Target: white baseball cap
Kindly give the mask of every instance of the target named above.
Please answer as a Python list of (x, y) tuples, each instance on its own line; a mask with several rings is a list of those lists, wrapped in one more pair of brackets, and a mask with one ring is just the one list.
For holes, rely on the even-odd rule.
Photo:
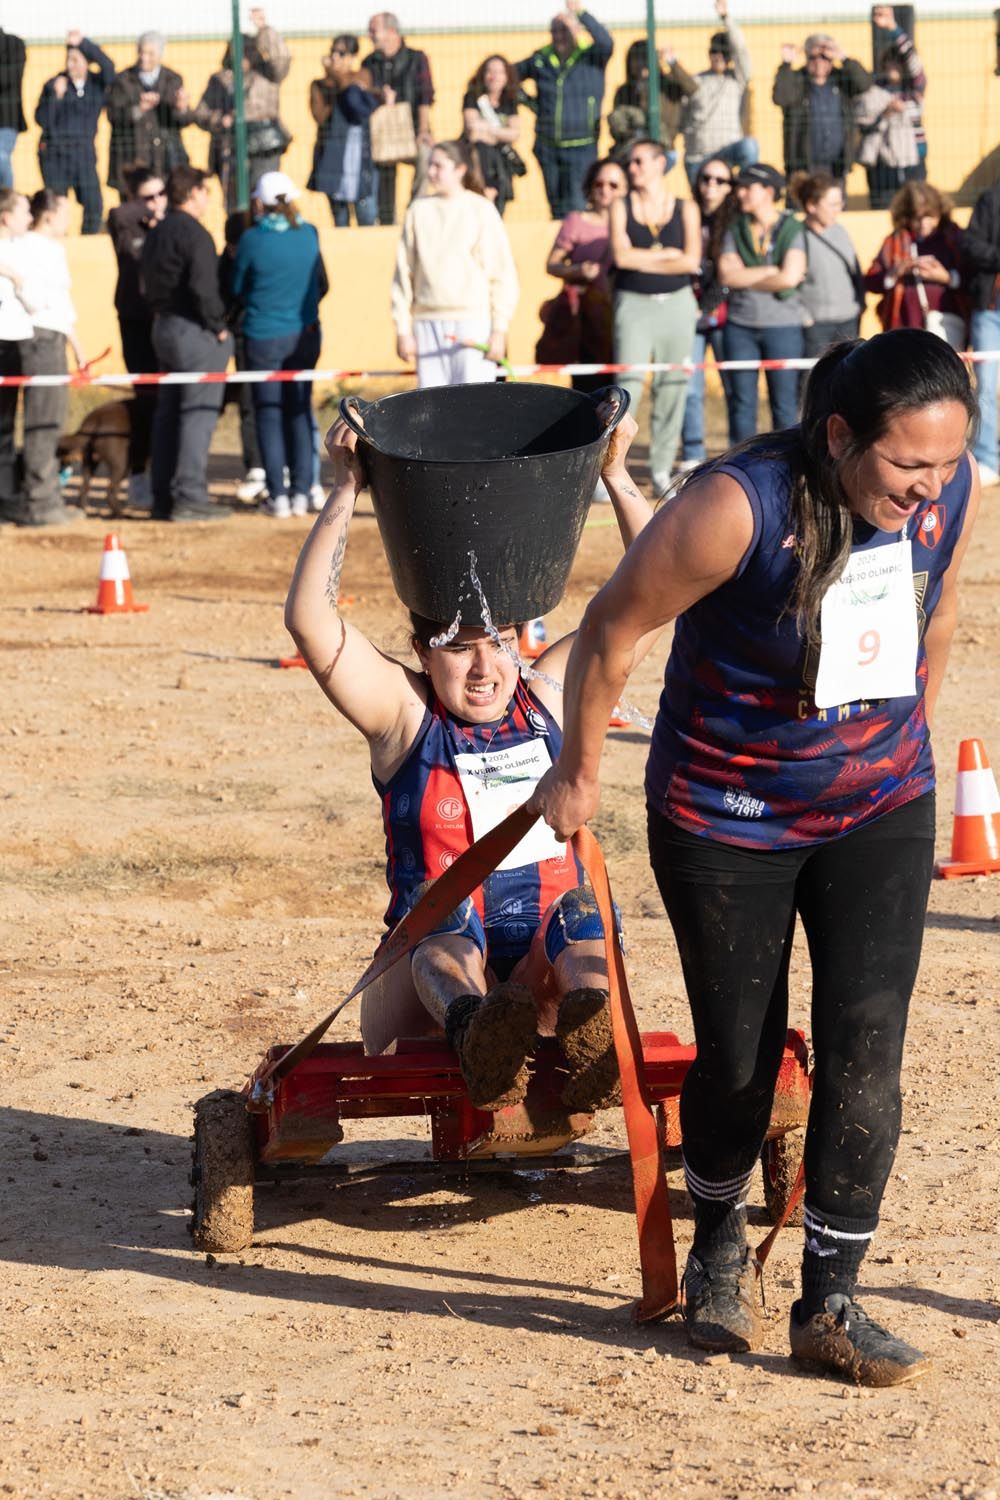
[(258, 180), (254, 190), (254, 196), (266, 207), (274, 206), (281, 200), (288, 203), (293, 202), (300, 196), (300, 192), (291, 178), (281, 171), (271, 171), (262, 174)]

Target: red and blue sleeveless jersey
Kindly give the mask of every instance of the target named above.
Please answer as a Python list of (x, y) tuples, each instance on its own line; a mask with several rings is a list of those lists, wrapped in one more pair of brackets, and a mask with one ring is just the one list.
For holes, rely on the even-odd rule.
[[(474, 842), (472, 820), (456, 761), (456, 755), (481, 754), (537, 740), (545, 741), (550, 762), (557, 759), (561, 745), (561, 728), (520, 679), (500, 725), (479, 725), (452, 718), (433, 694), (408, 757), (387, 784), (372, 778), (381, 797), (390, 902), (384, 918), (390, 928), (407, 910), (413, 890), (423, 881), (436, 878)], [(582, 874), (569, 844), (561, 857), (491, 873), (472, 897), (485, 927), (488, 955), (502, 959), (521, 957), (528, 947), (546, 909), (560, 894), (582, 883)]]
[[(791, 475), (776, 438), (717, 466), (741, 485), (754, 513), (753, 539), (734, 578), (678, 616), (646, 768), (647, 805), (690, 832), (720, 842), (760, 849), (799, 847), (837, 837), (930, 791), (936, 780), (923, 699), (928, 675), (924, 633), (940, 597), (942, 580), (963, 527), (971, 488), (971, 460), (966, 456), (936, 501), (923, 504), (908, 522), (919, 638), (915, 695), (818, 709), (814, 695), (819, 654), (805, 642), (788, 610), (799, 567), (791, 507)], [(899, 538), (856, 518), (852, 553), (898, 543)]]

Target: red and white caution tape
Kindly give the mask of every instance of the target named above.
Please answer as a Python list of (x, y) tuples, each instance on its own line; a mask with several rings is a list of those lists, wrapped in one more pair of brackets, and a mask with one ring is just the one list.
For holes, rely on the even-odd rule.
[[(381, 370), (345, 369), (317, 369), (295, 370), (93, 374), (86, 368), (73, 374), (0, 376), (0, 386), (76, 386), (127, 387), (153, 385), (230, 384), (276, 383), (294, 381), (332, 384), (347, 380), (396, 379), (417, 374), (413, 368), (400, 368)], [(817, 360), (803, 357), (782, 359), (616, 364), (591, 364), (581, 363), (512, 365), (509, 371), (519, 379), (552, 374), (567, 375), (673, 373), (691, 374), (696, 370), (715, 369), (721, 371), (751, 370), (766, 371), (811, 369)], [(1000, 350), (963, 352), (960, 357), (968, 363), (1000, 362)]]

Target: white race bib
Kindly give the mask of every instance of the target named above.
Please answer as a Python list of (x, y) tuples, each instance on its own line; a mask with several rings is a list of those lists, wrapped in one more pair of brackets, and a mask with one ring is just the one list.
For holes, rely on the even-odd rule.
[[(510, 813), (526, 801), (545, 772), (551, 768), (552, 762), (544, 739), (537, 738), (530, 741), (481, 753), (459, 753), (454, 758), (471, 818), (474, 837), (476, 841), (497, 826)], [(566, 844), (556, 839), (549, 825), (539, 819), (509, 855), (496, 867), (500, 870), (513, 869), (551, 859), (566, 859)]]
[(918, 643), (917, 609), (914, 596), (910, 540), (903, 534), (898, 543), (852, 554), (841, 578), (828, 589), (821, 607), (821, 646), (814, 701), (819, 709), (857, 701), (913, 696), (915, 692)]

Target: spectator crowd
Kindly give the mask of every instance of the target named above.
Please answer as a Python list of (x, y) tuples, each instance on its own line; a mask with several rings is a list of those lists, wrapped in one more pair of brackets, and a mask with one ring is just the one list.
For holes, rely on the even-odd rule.
[[(869, 293), (883, 328), (927, 327), (961, 350), (1000, 351), (1000, 186), (983, 193), (964, 234), (952, 220), (949, 198), (930, 183), (922, 106), (929, 81), (915, 46), (890, 5), (873, 6), (874, 64), (870, 70), (823, 31), (782, 47), (771, 95), (782, 116), (783, 170), (762, 160), (748, 120), (752, 56), (727, 0), (719, 0), (705, 68), (691, 73), (670, 45), (659, 53), (653, 112), (647, 43), (632, 44), (606, 114), (613, 148), (605, 159), (597, 151), (615, 38), (578, 0), (566, 0), (542, 46), (516, 62), (495, 53), (482, 59), (455, 110), (454, 138), (435, 140), (430, 124), (435, 92), (428, 55), (408, 45), (394, 13), (372, 15), (366, 56), (356, 35), (335, 35), (308, 96), (316, 137), (307, 189), (326, 195), (335, 227), (396, 223), (400, 165), (412, 167), (389, 306), (402, 361), (415, 361), (421, 385), (497, 379), (520, 287), (502, 216), (526, 171), (520, 116), (534, 114), (533, 150), (557, 233), (546, 268), (561, 287), (542, 307), (539, 362), (693, 366), (652, 375), (650, 465), (656, 493), (705, 459), (703, 361), (792, 361), (856, 335)], [(14, 189), (10, 155), (27, 124), (22, 104), (25, 43), (0, 29), (0, 373), (62, 374), (79, 348), (65, 250), (68, 194), (81, 204), (83, 235), (109, 231), (119, 266), (115, 303), (125, 363), (131, 372), (313, 368), (320, 354), (319, 303), (329, 287), (316, 231), (301, 215), (299, 187), (281, 168), (291, 137), (281, 118), (281, 88), (292, 62), (287, 42), (258, 7), (238, 50), (228, 45), (197, 103), (165, 60), (166, 38), (151, 30), (138, 38), (135, 62), (119, 72), (97, 42), (71, 29), (62, 70), (44, 83), (34, 112), (43, 189), (29, 201)], [(225, 510), (207, 500), (208, 450), (224, 399), (238, 400), (245, 478), (237, 493), (277, 518), (319, 507), (318, 438), (307, 381), (136, 387), (129, 411), (129, 502), (161, 519), (217, 518)], [(18, 388), (0, 386), (0, 520), (43, 526), (67, 520), (55, 450), (66, 414), (66, 387), (24, 388), (24, 455), (14, 452)], [(871, 206), (888, 210), (891, 228), (871, 266), (863, 270), (842, 219), (845, 179), (856, 161), (865, 169)], [(722, 372), (731, 443), (757, 432), (758, 372), (752, 368)], [(982, 412), (976, 455), (986, 483), (998, 482), (997, 365), (977, 366)], [(765, 376), (773, 426), (796, 422), (800, 371), (770, 367)], [(252, 214), (237, 212), (236, 67), (242, 72)], [(204, 224), (214, 176), (229, 213), (221, 256)], [(106, 184), (121, 200), (106, 214), (94, 139), (103, 114), (111, 127)], [(207, 133), (207, 171), (190, 164), (181, 131), (194, 125)], [(667, 178), (681, 148), (690, 197), (678, 197)], [(638, 402), (646, 379), (638, 368), (620, 377)]]

